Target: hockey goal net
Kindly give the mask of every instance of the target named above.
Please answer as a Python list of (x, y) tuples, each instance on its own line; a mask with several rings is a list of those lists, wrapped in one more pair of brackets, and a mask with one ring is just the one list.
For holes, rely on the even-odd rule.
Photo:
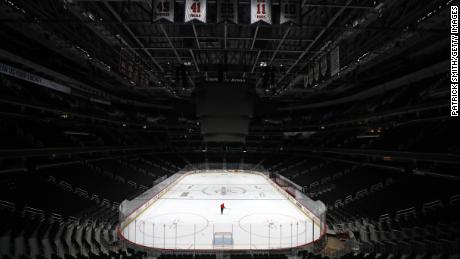
[(213, 244), (214, 248), (229, 248), (233, 247), (233, 234), (230, 232), (215, 232), (213, 236)]

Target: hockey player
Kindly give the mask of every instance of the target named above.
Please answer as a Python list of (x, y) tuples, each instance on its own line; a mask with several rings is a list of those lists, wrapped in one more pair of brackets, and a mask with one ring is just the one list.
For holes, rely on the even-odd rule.
[(223, 202), (220, 206), (221, 212), (222, 215), (225, 208), (225, 206)]

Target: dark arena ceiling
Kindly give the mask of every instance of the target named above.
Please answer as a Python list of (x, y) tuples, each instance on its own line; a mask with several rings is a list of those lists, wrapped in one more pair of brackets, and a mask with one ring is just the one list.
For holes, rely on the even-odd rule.
[[(408, 127), (423, 121), (441, 125), (452, 123), (447, 111), (449, 92), (443, 87), (448, 83), (449, 6), (453, 1), (439, 0), (378, 0), (374, 1), (344, 0), (304, 0), (299, 3), (299, 22), (280, 24), (280, 1), (272, 2), (272, 24), (261, 22), (250, 24), (250, 1), (238, 1), (238, 22), (217, 22), (216, 1), (208, 0), (207, 22), (184, 22), (184, 1), (174, 1), (174, 22), (154, 20), (152, 0), (1, 0), (0, 11), (1, 63), (71, 88), (71, 95), (37, 88), (26, 94), (5, 92), (1, 99), (6, 111), (32, 117), (40, 114), (51, 123), (114, 128), (148, 140), (131, 143), (127, 140), (120, 143), (128, 149), (140, 144), (170, 152), (263, 152), (288, 151), (370, 161), (382, 158), (385, 152), (417, 151), (399, 143), (387, 148), (369, 145), (392, 130)], [(200, 121), (196, 114), (196, 89), (202, 85), (223, 83), (246, 85), (254, 98), (248, 127), (243, 130), (243, 143), (205, 143)], [(439, 155), (445, 160), (455, 160), (459, 147), (453, 143), (444, 150), (454, 157)], [(428, 161), (417, 153), (404, 153), (403, 162)], [(139, 76), (134, 79), (126, 72), (127, 66), (136, 70)], [(331, 61), (335, 50), (339, 61), (335, 72)]]

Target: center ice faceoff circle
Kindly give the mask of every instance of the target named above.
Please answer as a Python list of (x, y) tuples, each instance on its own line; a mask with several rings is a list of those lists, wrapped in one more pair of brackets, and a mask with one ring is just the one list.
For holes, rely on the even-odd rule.
[(201, 190), (203, 194), (205, 194), (209, 196), (231, 196), (242, 195), (246, 193), (248, 191), (244, 188), (239, 186), (231, 186), (217, 185), (213, 185), (204, 188)]

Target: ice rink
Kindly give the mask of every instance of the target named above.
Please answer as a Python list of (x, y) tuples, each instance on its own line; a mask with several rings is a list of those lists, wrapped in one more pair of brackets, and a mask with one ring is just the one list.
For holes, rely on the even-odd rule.
[[(135, 243), (149, 247), (172, 249), (272, 249), (293, 247), (308, 243), (320, 236), (319, 226), (315, 224), (314, 229), (311, 219), (272, 185), (266, 177), (258, 174), (248, 173), (236, 173), (223, 170), (214, 170), (206, 173), (188, 174), (181, 179), (158, 200), (149, 207), (125, 228), (122, 232), (125, 238)], [(221, 215), (220, 206), (222, 202), (227, 207)]]

